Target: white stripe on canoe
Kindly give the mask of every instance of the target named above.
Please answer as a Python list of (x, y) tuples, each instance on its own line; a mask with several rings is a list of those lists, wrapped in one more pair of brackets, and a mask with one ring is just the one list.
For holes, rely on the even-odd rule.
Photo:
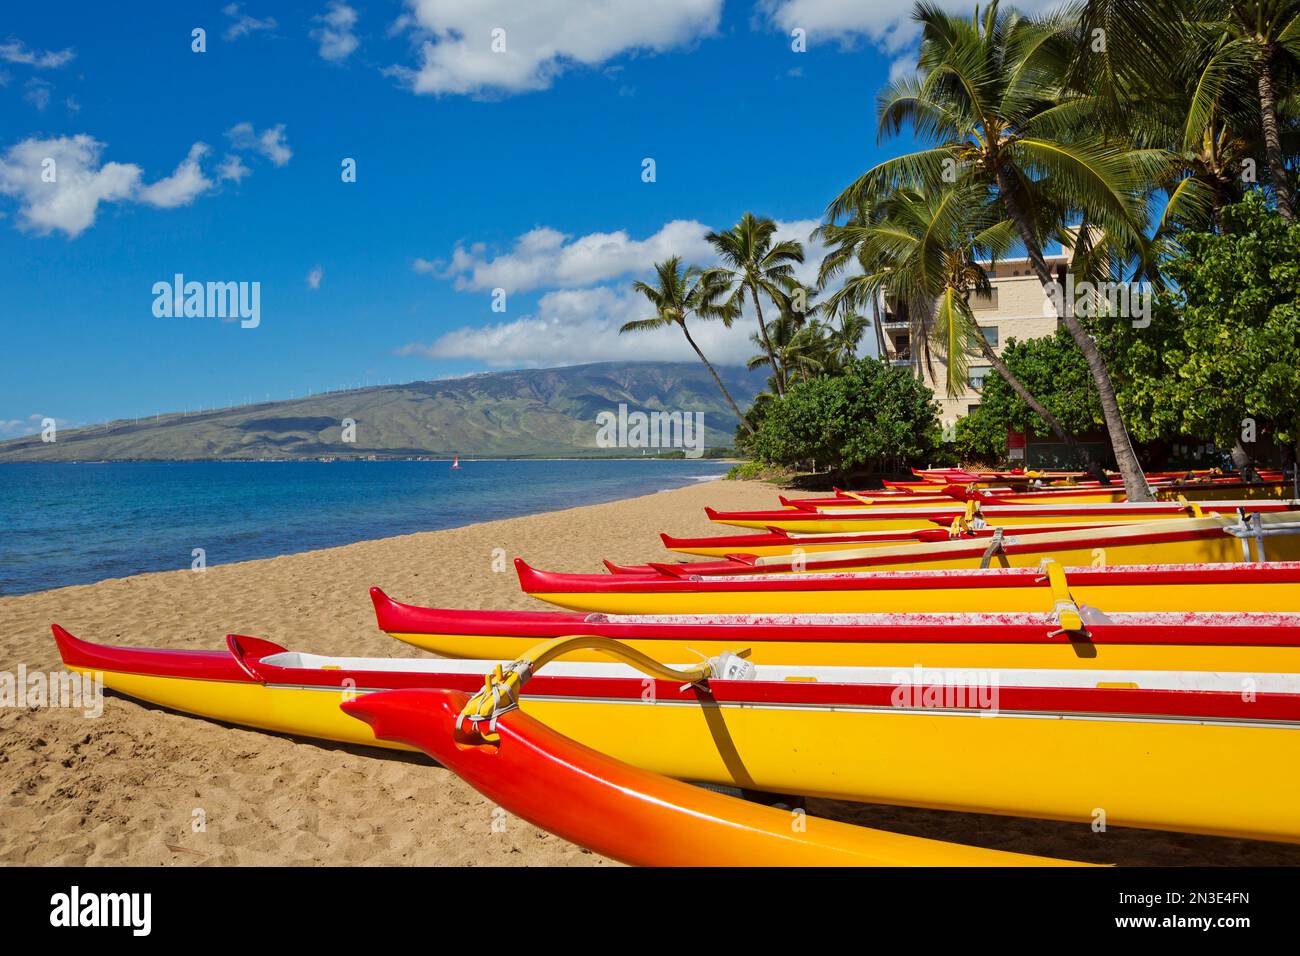
[[(1300, 675), (1267, 673), (1121, 670), (942, 668), (756, 665), (755, 681), (782, 682), (790, 678), (814, 679), (817, 683), (883, 685), (920, 683), (1032, 687), (1091, 688), (1099, 684), (1134, 684), (1143, 689), (1276, 693), (1300, 694)], [(262, 658), (265, 663), (278, 667), (318, 670), (326, 667), (359, 672), (392, 672), (426, 674), (481, 675), (490, 672), (499, 662), (494, 661), (405, 658), (395, 659), (326, 657), (295, 652), (287, 652)], [(546, 665), (537, 673), (554, 677), (643, 679), (644, 675), (630, 666), (618, 663), (557, 661)]]

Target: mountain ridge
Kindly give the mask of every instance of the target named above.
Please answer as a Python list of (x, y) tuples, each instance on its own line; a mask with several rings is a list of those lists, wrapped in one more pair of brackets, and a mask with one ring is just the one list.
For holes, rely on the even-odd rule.
[[(706, 368), (694, 362), (605, 362), (585, 365), (478, 373), (453, 379), (419, 380), (398, 385), (376, 386), (207, 411), (177, 413), (57, 431), (53, 443), (34, 435), (0, 442), (0, 461), (245, 460), (338, 458), (491, 457), (624, 457), (640, 455), (640, 447), (599, 447), (597, 415), (605, 411), (617, 415), (621, 403), (630, 412), (698, 412), (704, 415), (704, 447), (731, 447), (736, 420)], [(763, 375), (737, 366), (718, 366), (718, 373), (743, 409), (763, 387)], [(663, 449), (647, 448), (645, 454), (657, 454)]]

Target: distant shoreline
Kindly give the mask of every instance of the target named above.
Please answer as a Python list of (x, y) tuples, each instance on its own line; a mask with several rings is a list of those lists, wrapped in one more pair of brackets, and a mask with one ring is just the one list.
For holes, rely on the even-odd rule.
[(463, 460), (463, 469), (451, 470), (448, 460), (384, 460), (382, 467), (324, 467), (327, 463), (299, 460), (260, 462), (274, 467), (234, 467), (255, 462), (50, 462), (0, 470), (0, 525), (7, 526), (6, 559), (0, 566), (0, 595), (6, 596), (200, 564), (205, 568), (338, 546), (388, 536), (438, 530), (620, 500), (723, 478), (730, 465), (717, 459), (598, 459)]
[(689, 458), (661, 456), (576, 456), (554, 457), (512, 456), (460, 456), (442, 457), (413, 456), (409, 457), (355, 457), (321, 458), (314, 457), (294, 458), (216, 458), (170, 459), (140, 458), (52, 460), (30, 459), (0, 460), (0, 465), (64, 465), (87, 464), (203, 464), (226, 463), (254, 464), (263, 463), (313, 463), (330, 464), (347, 463), (418, 462), (441, 463), (450, 462), (458, 458), (462, 464), (484, 461), (646, 461), (677, 462), (686, 461), (736, 464), (746, 460), (735, 456)]

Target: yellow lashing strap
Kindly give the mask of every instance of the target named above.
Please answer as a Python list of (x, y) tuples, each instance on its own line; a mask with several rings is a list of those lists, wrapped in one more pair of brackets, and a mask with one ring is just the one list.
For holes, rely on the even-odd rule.
[(850, 491), (843, 491), (842, 494), (847, 497), (867, 506), (873, 506), (877, 503), (872, 500), (857, 493)]
[(976, 500), (971, 500), (966, 503), (965, 512), (956, 516), (950, 526), (949, 531), (950, 538), (959, 538), (963, 534), (977, 530), (974, 522), (980, 511), (980, 502)]
[[(484, 677), (484, 687), (466, 705), (457, 719), (456, 728), (460, 730), (464, 721), (469, 721), (485, 741), (497, 742), (496, 721), (501, 715), (517, 707), (519, 690), (535, 672), (550, 661), (576, 650), (597, 650), (633, 667), (652, 677), (689, 684), (707, 680), (711, 674), (711, 661), (705, 661), (684, 669), (672, 668), (662, 664), (640, 651), (613, 639), (595, 635), (569, 635), (551, 639), (535, 646), (506, 666), (498, 665)], [(750, 649), (736, 651), (736, 656), (748, 657)]]
[(1056, 562), (1046, 558), (1042, 563), (1042, 569), (1046, 576), (1054, 605), (1053, 611), (1062, 631), (1071, 632), (1085, 632), (1080, 609), (1070, 593), (1064, 569)]
[(1177, 496), (1176, 501), (1182, 508), (1188, 510), (1194, 518), (1201, 518), (1206, 516), (1204, 511), (1198, 502), (1189, 501), (1185, 496), (1181, 494)]

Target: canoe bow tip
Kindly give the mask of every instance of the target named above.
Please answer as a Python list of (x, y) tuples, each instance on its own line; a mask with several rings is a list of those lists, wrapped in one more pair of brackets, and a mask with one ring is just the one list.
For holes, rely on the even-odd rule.
[(83, 649), (90, 647), (89, 643), (78, 638), (56, 623), (51, 623), (51, 630), (62, 659), (65, 665), (72, 665), (76, 663), (77, 659), (83, 656)]
[(377, 625), (380, 630), (390, 631), (398, 627), (394, 621), (395, 612), (399, 610), (399, 605), (378, 586), (373, 586), (368, 590), (375, 611)]

